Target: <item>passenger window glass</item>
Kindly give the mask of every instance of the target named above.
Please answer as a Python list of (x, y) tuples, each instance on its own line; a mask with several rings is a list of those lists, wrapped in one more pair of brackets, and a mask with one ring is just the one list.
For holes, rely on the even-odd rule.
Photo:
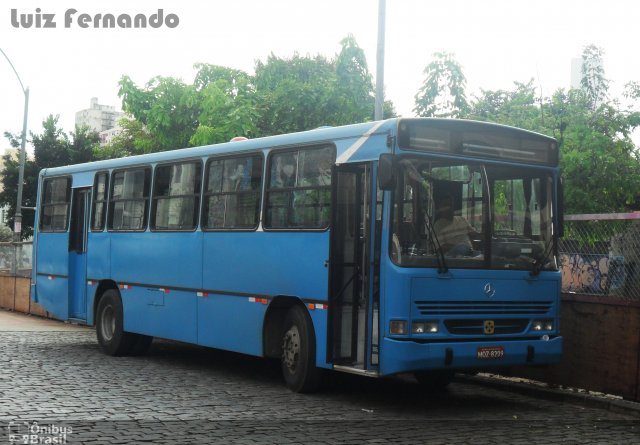
[(71, 184), (70, 178), (52, 178), (44, 180), (43, 185), (42, 201), (40, 219), (40, 230), (43, 232), (63, 232), (67, 230)]
[(148, 213), (150, 181), (150, 168), (142, 168), (134, 170), (116, 171), (112, 174), (112, 186), (111, 197), (109, 201), (109, 229), (114, 230), (144, 230), (147, 223), (146, 219)]
[(233, 158), (215, 159), (208, 162), (207, 183), (203, 206), (203, 228), (211, 230), (238, 229), (251, 229), (257, 227), (259, 219), (263, 164), (262, 157), (257, 155)]
[(335, 160), (335, 149), (331, 146), (324, 146), (317, 148), (302, 149), (273, 154), (270, 158), (270, 164), (269, 168), (270, 176), (269, 182), (270, 186), (266, 196), (266, 207), (265, 226), (269, 228), (282, 229), (290, 228), (301, 229), (322, 229), (328, 227), (329, 222), (331, 198), (331, 168)]
[(108, 172), (97, 173), (94, 185), (93, 198), (94, 200), (92, 214), (91, 231), (101, 231), (104, 229), (107, 203), (108, 179)]
[(152, 228), (158, 230), (192, 230), (197, 227), (199, 204), (200, 200), (201, 166), (200, 162), (192, 162), (170, 165), (156, 166), (153, 199)]

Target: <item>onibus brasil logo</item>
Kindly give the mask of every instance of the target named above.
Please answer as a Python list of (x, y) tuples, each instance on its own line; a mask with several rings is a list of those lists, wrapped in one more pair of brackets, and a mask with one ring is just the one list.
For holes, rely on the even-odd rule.
[(20, 422), (10, 421), (6, 427), (8, 438), (10, 444), (66, 444), (69, 436), (73, 431), (71, 426), (60, 426), (52, 423), (40, 425), (37, 421), (29, 422)]

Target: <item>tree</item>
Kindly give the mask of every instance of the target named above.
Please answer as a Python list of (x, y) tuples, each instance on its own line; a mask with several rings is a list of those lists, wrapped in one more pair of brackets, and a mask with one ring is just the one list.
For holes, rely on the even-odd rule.
[[(353, 36), (349, 35), (341, 41), (341, 50), (332, 61), (322, 56), (304, 57), (296, 54), (290, 59), (283, 59), (271, 54), (265, 63), (257, 61), (255, 71), (255, 81), (259, 119), (258, 128), (261, 135), (277, 134), (307, 130), (327, 125), (344, 125), (373, 120), (375, 95), (371, 74), (369, 73), (364, 53)], [(388, 116), (396, 113), (392, 103), (388, 102), (384, 105)]]
[[(34, 159), (25, 159), (23, 193), (23, 199), (22, 206), (27, 207), (35, 207), (39, 171), (43, 169), (65, 165), (87, 162), (94, 160), (93, 154), (99, 142), (98, 134), (85, 127), (77, 128), (71, 134), (71, 141), (64, 131), (58, 127), (58, 116), (49, 115), (43, 122), (43, 132), (39, 134), (31, 133), (31, 142), (34, 148)], [(17, 196), (17, 189), (19, 166), (19, 157), (8, 154), (3, 157), (5, 166), (0, 179), (4, 188), (0, 194), (0, 205), (9, 205), (8, 218), (9, 224), (13, 226)], [(34, 213), (28, 210), (23, 211), (22, 232), (23, 239), (31, 236), (33, 232)], [(19, 147), (18, 136), (9, 133), (5, 134), (13, 148)]]
[(323, 56), (303, 57), (296, 54), (290, 59), (283, 59), (271, 54), (265, 63), (258, 61), (255, 68), (255, 78), (257, 105), (259, 116), (257, 127), (261, 136), (307, 130), (325, 125), (335, 125), (335, 116), (333, 112), (336, 105), (332, 94), (336, 84), (335, 71), (333, 64)]
[(188, 147), (190, 139), (197, 129), (198, 123), (198, 117), (201, 112), (201, 106), (195, 86), (186, 84), (180, 80), (170, 77), (157, 76), (151, 79), (144, 88), (138, 88), (128, 76), (123, 76), (120, 81), (119, 95), (122, 99), (123, 109), (146, 127), (159, 145), (151, 151), (160, 151)]
[(341, 41), (342, 48), (335, 61), (336, 86), (334, 92), (335, 101), (333, 118), (335, 122), (346, 123), (355, 123), (371, 119), (375, 104), (375, 90), (371, 75), (368, 68), (364, 52), (358, 45), (353, 35), (349, 35)]
[(424, 73), (426, 77), (421, 88), (415, 96), (415, 107), (413, 111), (419, 116), (424, 117), (459, 117), (464, 114), (468, 106), (465, 92), (466, 80), (461, 66), (451, 53), (441, 52), (433, 54), (434, 60), (426, 66)]
[(195, 146), (226, 142), (236, 136), (255, 137), (257, 133), (256, 123), (258, 118), (258, 114), (255, 107), (255, 89), (251, 77), (243, 71), (219, 66), (203, 64), (194, 65), (198, 70), (194, 84), (200, 96), (201, 104), (201, 111), (199, 117), (199, 125), (195, 133), (190, 139), (190, 144)]
[(605, 78), (603, 60), (604, 53), (602, 49), (592, 45), (588, 45), (583, 50), (582, 56), (581, 79), (581, 88), (585, 93), (589, 107), (594, 110), (607, 99), (610, 81)]
[[(0, 192), (0, 206), (8, 206), (7, 219), (7, 225), (13, 228), (17, 198), (17, 187), (19, 176), (19, 156), (14, 153), (8, 153), (3, 156), (4, 168), (0, 175), (0, 179), (3, 188)], [(23, 194), (23, 198), (22, 205), (30, 207), (35, 205), (35, 193), (37, 182), (37, 169), (33, 160), (25, 159), (24, 171)], [(34, 214), (31, 210), (23, 211), (22, 228), (22, 234), (23, 238), (28, 238), (32, 233)], [(9, 141), (12, 148), (19, 149), (21, 136), (5, 132), (5, 136)]]
[(118, 124), (122, 128), (121, 132), (114, 136), (108, 144), (102, 145), (98, 145), (94, 150), (94, 156), (96, 160), (105, 159), (109, 159), (155, 152), (162, 145), (140, 121), (128, 117), (124, 117), (119, 120)]
[[(170, 77), (154, 77), (142, 88), (134, 84), (128, 76), (121, 77), (119, 94), (123, 102), (123, 108), (138, 124), (127, 123), (121, 136), (95, 154), (102, 158), (225, 142), (236, 136), (258, 137), (307, 130), (327, 125), (341, 125), (367, 121), (373, 118), (374, 92), (364, 53), (351, 34), (341, 41), (341, 51), (333, 60), (322, 56), (301, 56), (297, 54), (288, 59), (271, 54), (266, 61), (256, 61), (254, 77), (240, 70), (210, 64), (196, 64), (197, 73), (192, 85)], [(396, 115), (393, 104), (388, 101), (384, 103), (386, 116)]]
[(536, 98), (536, 93), (532, 78), (528, 83), (514, 82), (515, 87), (512, 91), (506, 90), (481, 90), (481, 94), (475, 98), (460, 117), (479, 120), (495, 122), (536, 131), (543, 132), (547, 129), (544, 124), (544, 117), (541, 111), (539, 99)]
[[(559, 142), (561, 171), (565, 181), (565, 212), (570, 213), (593, 213), (625, 211), (640, 208), (640, 162), (637, 149), (629, 136), (640, 124), (640, 114), (635, 106), (640, 98), (640, 84), (630, 81), (625, 88), (624, 97), (631, 103), (624, 109), (619, 102), (608, 98), (608, 81), (604, 75), (602, 60), (602, 50), (590, 44), (583, 52), (583, 76), (581, 88), (567, 91), (560, 89), (550, 97), (538, 97), (532, 80), (526, 83), (515, 82), (512, 90), (484, 90), (469, 103), (460, 107), (460, 113), (452, 113), (446, 110), (454, 110), (450, 85), (451, 72), (455, 72), (458, 79), (465, 79), (458, 62), (451, 65), (451, 58), (445, 54), (436, 54), (436, 60), (426, 68), (427, 80), (416, 96), (416, 112), (423, 116), (458, 117), (495, 122), (531, 130), (555, 137)], [(464, 98), (464, 82), (456, 82), (460, 89), (455, 89), (459, 97)]]

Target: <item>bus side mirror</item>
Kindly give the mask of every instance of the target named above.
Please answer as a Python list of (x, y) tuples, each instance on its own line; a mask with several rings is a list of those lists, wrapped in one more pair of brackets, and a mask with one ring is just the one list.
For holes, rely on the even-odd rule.
[(394, 155), (388, 153), (384, 153), (379, 156), (378, 171), (378, 185), (381, 190), (390, 190), (394, 189), (396, 181), (396, 175), (395, 177), (396, 167), (396, 159)]
[(564, 235), (564, 194), (563, 181), (561, 177), (558, 183), (557, 211), (558, 209), (558, 235), (561, 239)]

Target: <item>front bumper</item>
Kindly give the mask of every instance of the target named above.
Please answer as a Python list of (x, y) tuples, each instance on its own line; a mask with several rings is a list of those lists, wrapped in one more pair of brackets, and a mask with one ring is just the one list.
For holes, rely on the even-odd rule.
[[(522, 365), (541, 365), (558, 363), (561, 357), (563, 345), (563, 338), (559, 336), (548, 340), (537, 338), (522, 340), (502, 340), (441, 343), (421, 343), (413, 341), (384, 338), (380, 352), (380, 374), (385, 375), (429, 369), (489, 369), (499, 367)], [(504, 354), (501, 358), (485, 359), (478, 359), (478, 348), (491, 348), (503, 348)]]

